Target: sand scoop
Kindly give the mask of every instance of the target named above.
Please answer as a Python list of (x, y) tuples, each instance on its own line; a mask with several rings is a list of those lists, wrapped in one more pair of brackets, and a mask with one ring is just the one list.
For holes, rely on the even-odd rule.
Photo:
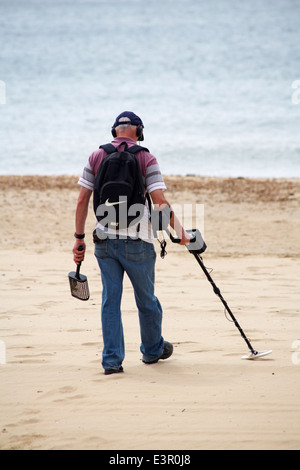
[[(81, 274), (80, 273), (81, 262), (77, 265), (77, 269), (75, 273), (75, 271), (70, 272), (68, 276), (69, 280), (70, 287), (71, 293), (72, 296), (81, 300), (88, 300), (89, 298), (89, 288), (87, 278), (85, 275)], [(80, 246), (77, 250), (81, 251), (84, 249)]]
[[(239, 331), (242, 337), (245, 341), (249, 349), (249, 354), (242, 356), (242, 359), (254, 360), (270, 354), (273, 350), (256, 351), (252, 346), (249, 340), (242, 329), (222, 295), (219, 288), (216, 285), (207, 269), (204, 264), (200, 254), (204, 252), (207, 248), (205, 243), (199, 230), (195, 229), (196, 230), (186, 230), (192, 236), (190, 244), (186, 246), (189, 252), (193, 254), (204, 273), (207, 278), (211, 284), (213, 288), (214, 292), (220, 299), (235, 325)], [(174, 238), (168, 230), (167, 231), (170, 238), (173, 243), (179, 243), (181, 240)]]

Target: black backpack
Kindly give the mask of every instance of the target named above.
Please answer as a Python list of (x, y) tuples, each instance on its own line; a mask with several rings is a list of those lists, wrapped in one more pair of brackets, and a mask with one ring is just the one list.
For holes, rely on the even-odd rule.
[(146, 196), (147, 197), (139, 163), (135, 154), (142, 150), (149, 152), (146, 148), (136, 145), (129, 148), (126, 141), (119, 145), (125, 145), (125, 150), (119, 151), (113, 144), (107, 144), (100, 146), (107, 154), (100, 164), (95, 180), (94, 188), (93, 201), (94, 211), (97, 219), (105, 228), (112, 228), (116, 230), (128, 228), (131, 223), (135, 225), (142, 217), (144, 212)]

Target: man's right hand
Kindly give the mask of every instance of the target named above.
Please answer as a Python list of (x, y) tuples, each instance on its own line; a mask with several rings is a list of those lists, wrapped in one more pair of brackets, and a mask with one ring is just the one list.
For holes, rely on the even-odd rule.
[[(84, 240), (76, 239), (75, 238), (75, 243), (73, 249), (73, 258), (75, 263), (78, 264), (84, 260), (85, 253), (86, 249), (86, 246)], [(83, 248), (82, 252), (81, 250), (80, 252), (78, 249), (81, 245)]]
[(181, 245), (188, 245), (190, 242), (191, 238), (192, 238), (190, 234), (189, 234), (185, 231), (183, 231), (181, 241), (178, 243)]

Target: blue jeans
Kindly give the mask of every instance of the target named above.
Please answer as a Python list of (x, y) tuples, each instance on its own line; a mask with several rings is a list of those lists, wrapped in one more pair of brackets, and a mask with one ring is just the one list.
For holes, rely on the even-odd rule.
[(139, 240), (129, 239), (107, 239), (95, 245), (95, 254), (100, 268), (103, 287), (101, 312), (102, 330), (104, 346), (102, 356), (102, 364), (105, 369), (120, 367), (125, 357), (125, 352), (121, 308), (121, 302), (124, 272), (126, 272), (132, 284), (139, 315), (141, 342), (140, 350), (146, 363), (159, 358), (163, 352), (164, 340), (161, 333), (162, 327), (162, 308), (154, 293), (155, 266), (156, 254), (152, 244)]

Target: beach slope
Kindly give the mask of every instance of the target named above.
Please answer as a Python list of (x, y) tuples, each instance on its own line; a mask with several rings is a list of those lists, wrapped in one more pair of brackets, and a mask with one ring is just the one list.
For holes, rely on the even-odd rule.
[[(87, 222), (87, 254), (81, 270), (88, 278), (91, 296), (87, 303), (71, 298), (67, 272), (74, 270), (72, 255), (75, 207), (79, 189), (76, 176), (0, 176), (1, 251), (0, 360), (0, 449), (64, 449), (133, 450), (260, 449), (300, 449), (300, 297), (299, 286), (300, 264), (300, 180), (226, 179), (170, 176), (165, 178), (168, 189), (167, 198), (178, 207), (203, 205), (204, 220), (201, 228), (208, 248), (203, 257), (205, 264), (253, 345), (257, 350), (272, 349), (274, 353), (259, 361), (247, 361), (240, 359), (248, 350), (233, 322), (228, 321), (222, 305), (194, 259), (184, 247), (167, 244), (167, 255), (163, 260), (159, 255), (159, 244), (155, 242), (157, 253), (156, 292), (164, 311), (163, 335), (174, 344), (174, 355), (169, 359), (147, 367), (141, 360), (138, 318), (131, 287), (126, 277), (124, 282), (123, 313), (126, 347), (124, 374), (104, 376), (101, 361), (102, 344), (100, 314), (101, 298), (101, 280), (93, 253), (92, 232), (95, 226), (92, 205)], [(183, 211), (185, 228), (193, 228), (193, 214)]]

